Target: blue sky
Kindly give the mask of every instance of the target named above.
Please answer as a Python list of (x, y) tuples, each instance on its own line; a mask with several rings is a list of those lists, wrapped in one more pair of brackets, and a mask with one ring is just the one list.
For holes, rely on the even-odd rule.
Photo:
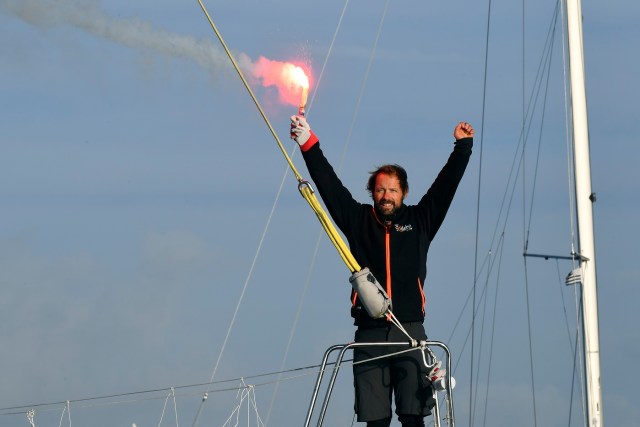
[[(0, 218), (0, 379), (0, 426), (19, 425), (29, 407), (36, 407), (36, 425), (81, 423), (87, 425), (158, 425), (170, 387), (176, 387), (176, 405), (169, 404), (161, 425), (192, 424), (204, 388), (187, 386), (209, 382), (215, 367), (215, 381), (248, 377), (247, 383), (272, 383), (254, 388), (259, 414), (272, 425), (301, 425), (307, 410), (315, 372), (274, 385), (274, 379), (251, 376), (317, 364), (329, 345), (351, 341), (353, 330), (348, 310), (348, 272), (303, 199), (270, 133), (223, 53), (196, 1), (0, 0)], [(478, 131), (474, 155), (449, 214), (429, 252), (426, 328), (430, 338), (448, 342), (457, 360), (456, 422), (469, 425), (470, 343), (465, 339), (470, 326), (468, 298), (478, 258), (479, 286), (489, 285), (478, 324), (487, 325), (496, 307), (491, 369), (488, 365), (490, 326), (477, 330), (475, 382), (479, 384), (474, 426), (485, 417), (492, 425), (534, 425), (522, 251), (524, 230), (528, 223), (530, 252), (565, 255), (571, 251), (561, 44), (554, 42), (543, 127), (539, 103), (527, 142), (526, 159), (510, 199), (509, 175), (555, 6), (552, 0), (492, 5), (485, 99), (483, 92), (488, 3), (484, 2), (390, 2), (369, 73), (367, 67), (385, 2), (349, 1), (332, 49), (327, 57), (344, 2), (241, 1), (204, 3), (231, 49), (244, 62), (260, 58), (310, 63), (316, 79), (307, 116), (324, 149), (357, 199), (366, 201), (365, 182), (369, 169), (390, 161), (406, 166), (411, 187), (408, 202), (413, 204), (428, 187), (450, 151), (453, 126), (462, 119), (473, 123)], [(609, 3), (583, 2), (585, 55), (590, 131), (599, 296), (602, 379), (605, 424), (637, 427), (640, 416), (634, 391), (640, 378), (634, 366), (640, 354), (636, 309), (640, 271), (634, 259), (637, 238), (639, 142), (633, 125), (638, 117), (637, 2), (625, 0)], [(578, 391), (570, 404), (572, 364), (571, 343), (575, 328), (574, 289), (561, 285), (570, 263), (527, 259), (538, 423), (561, 425), (581, 423)], [(287, 150), (295, 148), (288, 138), (288, 118), (296, 108), (278, 103), (273, 91), (252, 87)], [(340, 376), (325, 426), (351, 423), (352, 389), (349, 367)], [(203, 408), (200, 425), (222, 425), (237, 404), (235, 391), (212, 393)], [(482, 265), (490, 250), (495, 264), (490, 276)], [(81, 400), (133, 392), (128, 398)], [(307, 173), (297, 152), (292, 157), (302, 175)], [(498, 210), (507, 193), (509, 217)], [(539, 141), (540, 151), (534, 194), (534, 175)], [(504, 231), (504, 247), (494, 245)], [(316, 81), (326, 58), (322, 80)], [(476, 216), (479, 221), (476, 255)]]

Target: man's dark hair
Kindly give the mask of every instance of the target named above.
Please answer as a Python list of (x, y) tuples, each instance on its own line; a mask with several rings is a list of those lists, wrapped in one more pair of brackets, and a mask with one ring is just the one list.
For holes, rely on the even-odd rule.
[(407, 195), (409, 188), (407, 177), (407, 174), (404, 168), (396, 164), (387, 164), (379, 167), (375, 170), (370, 172), (370, 176), (367, 183), (367, 189), (371, 196), (375, 189), (375, 185), (376, 179), (379, 174), (384, 174), (394, 176), (398, 179), (403, 195)]

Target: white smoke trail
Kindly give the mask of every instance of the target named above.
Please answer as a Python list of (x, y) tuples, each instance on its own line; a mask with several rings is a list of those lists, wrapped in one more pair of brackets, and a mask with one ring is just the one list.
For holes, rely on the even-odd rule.
[[(145, 51), (152, 51), (173, 58), (189, 59), (208, 70), (214, 72), (231, 69), (230, 61), (222, 49), (215, 47), (211, 39), (199, 39), (189, 36), (172, 33), (136, 18), (115, 18), (110, 16), (102, 9), (100, 0), (0, 0), (0, 10), (16, 17), (32, 25), (43, 28), (59, 26), (70, 26), (84, 31), (88, 33), (134, 49)], [(248, 56), (242, 53), (235, 56), (242, 70), (252, 70), (253, 64)]]

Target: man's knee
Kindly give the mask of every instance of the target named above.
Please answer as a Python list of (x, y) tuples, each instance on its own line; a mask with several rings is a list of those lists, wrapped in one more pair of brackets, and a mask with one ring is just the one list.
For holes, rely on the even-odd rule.
[(398, 416), (398, 418), (403, 427), (423, 427), (425, 426), (424, 421), (424, 417), (420, 415), (402, 415), (402, 414)]
[(373, 421), (368, 421), (367, 423), (367, 427), (389, 427), (391, 423), (391, 416), (387, 418), (381, 419)]

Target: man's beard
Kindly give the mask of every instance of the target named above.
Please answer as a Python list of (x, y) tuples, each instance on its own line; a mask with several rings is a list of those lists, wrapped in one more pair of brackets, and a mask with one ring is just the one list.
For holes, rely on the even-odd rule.
[(388, 216), (392, 215), (398, 210), (399, 206), (396, 205), (392, 200), (388, 200), (382, 199), (376, 205), (377, 211), (382, 214), (386, 216)]

